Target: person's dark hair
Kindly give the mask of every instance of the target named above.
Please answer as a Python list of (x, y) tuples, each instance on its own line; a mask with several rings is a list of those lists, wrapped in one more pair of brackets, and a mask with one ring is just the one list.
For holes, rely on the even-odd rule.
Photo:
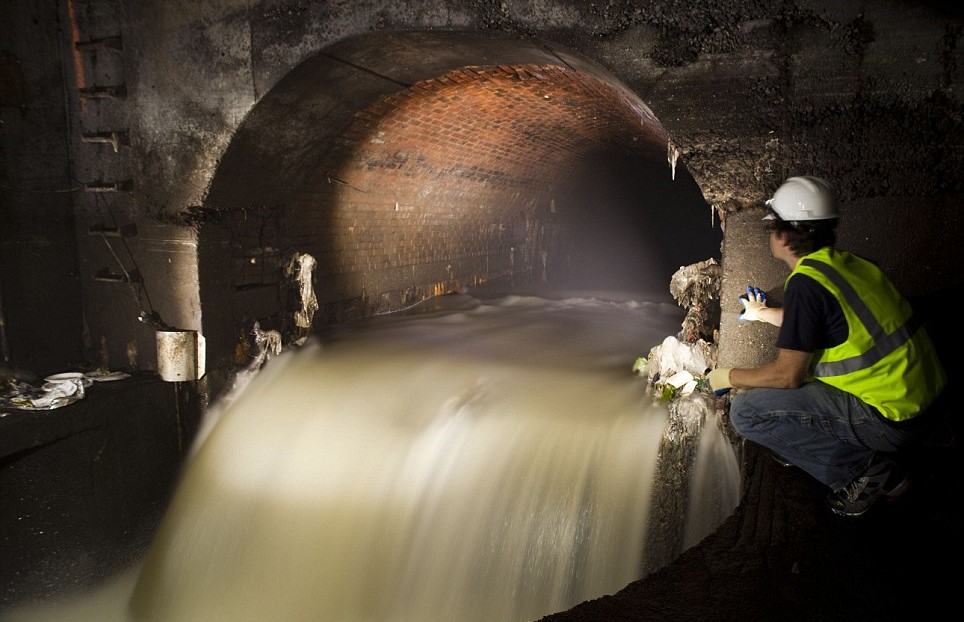
[(805, 221), (791, 222), (777, 219), (769, 222), (769, 230), (788, 235), (788, 246), (795, 254), (804, 255), (815, 251), (827, 246), (835, 246), (836, 242), (835, 229), (839, 219), (831, 219), (815, 221)]

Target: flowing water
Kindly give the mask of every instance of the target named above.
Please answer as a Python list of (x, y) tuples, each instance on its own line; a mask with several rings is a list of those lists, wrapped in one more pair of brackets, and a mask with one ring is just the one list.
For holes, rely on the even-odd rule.
[[(670, 411), (647, 395), (645, 380), (631, 372), (634, 361), (679, 329), (683, 311), (668, 299), (576, 293), (566, 298), (509, 295), (483, 299), (463, 294), (436, 298), (409, 312), (352, 324), (273, 359), (249, 383), (214, 408), (147, 557), (135, 569), (94, 593), (13, 611), (11, 620), (207, 622), (281, 621), (526, 622), (621, 589), (647, 569), (646, 546), (653, 480)], [(687, 503), (684, 548), (698, 542), (731, 513), (738, 499), (739, 475), (733, 451), (714, 424), (703, 426)]]

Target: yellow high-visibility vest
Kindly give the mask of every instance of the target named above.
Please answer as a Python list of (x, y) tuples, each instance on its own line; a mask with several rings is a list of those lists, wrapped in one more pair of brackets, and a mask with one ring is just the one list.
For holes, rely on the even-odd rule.
[(847, 339), (837, 346), (816, 352), (811, 365), (811, 378), (831, 385), (856, 396), (875, 407), (888, 419), (899, 421), (910, 419), (924, 411), (938, 396), (946, 383), (946, 376), (930, 337), (923, 326), (916, 320), (910, 304), (874, 264), (853, 254), (826, 246), (801, 258), (787, 280), (796, 274), (804, 274), (814, 279), (833, 294), (842, 308), (849, 330)]

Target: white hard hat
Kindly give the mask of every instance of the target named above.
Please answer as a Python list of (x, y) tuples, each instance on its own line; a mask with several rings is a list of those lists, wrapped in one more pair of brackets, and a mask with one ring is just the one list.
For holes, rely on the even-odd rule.
[(784, 221), (809, 221), (835, 219), (839, 217), (835, 195), (832, 186), (824, 179), (811, 176), (797, 176), (789, 178), (777, 189), (772, 198), (765, 202), (771, 211), (764, 219), (771, 220), (778, 218)]

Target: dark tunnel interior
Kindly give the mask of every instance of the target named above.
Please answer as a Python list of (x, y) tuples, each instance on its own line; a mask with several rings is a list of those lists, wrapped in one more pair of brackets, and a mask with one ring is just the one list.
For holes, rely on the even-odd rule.
[(666, 163), (645, 159), (627, 158), (623, 153), (601, 150), (587, 156), (561, 194), (579, 208), (574, 221), (579, 234), (574, 238), (569, 283), (576, 288), (669, 294), (668, 284), (671, 276), (680, 267), (711, 258), (720, 261), (720, 231), (710, 207), (703, 198), (697, 185), (682, 167), (676, 170), (674, 181)]

